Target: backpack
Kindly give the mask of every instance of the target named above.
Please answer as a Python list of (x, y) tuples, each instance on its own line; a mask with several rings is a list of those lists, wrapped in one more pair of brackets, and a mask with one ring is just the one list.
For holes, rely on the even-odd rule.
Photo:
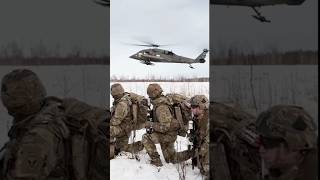
[(173, 116), (177, 119), (180, 125), (180, 127), (178, 131), (178, 135), (184, 137), (186, 136), (188, 129), (188, 124), (192, 119), (192, 114), (191, 107), (189, 103), (189, 98), (180, 94), (170, 93), (171, 94), (166, 94), (166, 98), (167, 98), (169, 102), (173, 112), (172, 111)]
[(131, 92), (129, 94), (132, 104), (132, 110), (134, 125), (136, 127), (132, 128), (135, 130), (139, 130), (143, 128), (144, 128), (144, 123), (147, 121), (148, 117), (149, 106), (148, 105), (148, 101), (145, 97)]
[[(107, 169), (109, 169), (109, 158), (108, 160), (109, 149), (106, 145), (110, 142), (108, 138), (109, 134), (109, 128), (110, 112), (106, 111), (101, 108), (91, 106), (72, 98), (67, 99), (63, 99), (62, 107), (65, 109), (66, 123), (70, 130), (71, 134), (71, 149), (72, 155), (71, 159), (73, 164), (72, 166), (76, 179), (83, 179), (102, 180), (108, 178), (109, 176)], [(84, 153), (87, 156), (83, 156)]]

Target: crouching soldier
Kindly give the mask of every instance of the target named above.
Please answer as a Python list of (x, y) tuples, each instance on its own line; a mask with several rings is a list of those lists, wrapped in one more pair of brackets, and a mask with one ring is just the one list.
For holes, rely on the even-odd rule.
[(126, 93), (121, 85), (122, 84), (113, 84), (111, 87), (111, 94), (114, 99), (113, 105), (111, 109), (110, 132), (110, 159), (120, 151), (135, 152), (143, 150), (143, 146), (140, 141), (133, 144), (128, 144), (129, 138), (134, 126), (133, 118), (133, 114), (132, 104), (129, 93)]
[(142, 142), (147, 152), (151, 159), (151, 164), (157, 166), (161, 166), (163, 165), (157, 152), (155, 144), (160, 143), (164, 158), (167, 163), (176, 163), (187, 160), (191, 157), (191, 151), (176, 152), (174, 146), (174, 142), (176, 141), (177, 137), (178, 130), (180, 126), (178, 121), (174, 117), (172, 113), (173, 111), (170, 103), (167, 97), (162, 94), (162, 89), (159, 84), (150, 84), (147, 89), (147, 93), (153, 106), (151, 114), (152, 118), (152, 123), (151, 121), (147, 121), (145, 126), (148, 130), (146, 134), (144, 134), (142, 138)]

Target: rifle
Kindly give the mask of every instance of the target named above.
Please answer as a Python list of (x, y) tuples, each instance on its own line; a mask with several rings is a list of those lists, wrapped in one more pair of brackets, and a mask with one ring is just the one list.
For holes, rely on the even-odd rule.
[[(153, 110), (149, 110), (148, 113), (147, 117), (147, 121), (154, 122), (153, 115)], [(146, 128), (146, 132), (149, 134), (152, 134), (153, 132), (153, 127), (149, 127), (151, 128)]]
[(189, 140), (190, 144), (188, 146), (188, 150), (189, 150), (193, 149), (192, 162), (192, 168), (193, 170), (195, 166), (197, 166), (199, 159), (199, 151), (198, 153), (199, 145), (198, 138), (196, 133), (197, 127), (196, 122), (195, 124), (194, 118), (190, 121), (189, 122)]

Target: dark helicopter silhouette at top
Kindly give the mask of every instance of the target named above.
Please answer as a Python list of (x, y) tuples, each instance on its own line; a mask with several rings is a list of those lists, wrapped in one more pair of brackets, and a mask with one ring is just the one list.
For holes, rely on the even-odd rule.
[(105, 7), (110, 7), (110, 0), (94, 0), (94, 2)]
[(149, 65), (153, 65), (155, 64), (151, 62), (164, 63), (180, 63), (189, 64), (190, 68), (194, 69), (194, 67), (190, 64), (197, 63), (204, 63), (206, 62), (205, 58), (207, 53), (208, 53), (208, 49), (203, 49), (203, 52), (196, 58), (195, 59), (177, 55), (171, 51), (166, 50), (162, 49), (159, 49), (159, 47), (167, 46), (169, 45), (161, 45), (153, 43), (147, 42), (143, 42), (146, 44), (128, 44), (130, 45), (139, 46), (150, 47), (152, 48), (144, 49), (130, 56), (130, 58), (138, 60), (143, 64)]
[(261, 8), (263, 6), (279, 5), (283, 4), (288, 5), (300, 5), (306, 0), (210, 0), (210, 4), (220, 5), (235, 6), (245, 6), (250, 7), (254, 10), (256, 14), (251, 16), (261, 22), (265, 22), (270, 23), (271, 21), (269, 20), (259, 12), (257, 8)]

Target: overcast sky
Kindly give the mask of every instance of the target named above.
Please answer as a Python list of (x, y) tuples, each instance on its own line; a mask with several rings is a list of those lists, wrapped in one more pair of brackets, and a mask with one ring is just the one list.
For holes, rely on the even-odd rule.
[(207, 0), (134, 0), (116, 0), (111, 2), (110, 22), (111, 26), (111, 38), (110, 45), (111, 61), (110, 65), (111, 75), (144, 77), (150, 75), (169, 77), (182, 75), (190, 77), (196, 76), (203, 77), (209, 77), (208, 57), (206, 58), (207, 62), (203, 64), (194, 64), (195, 69), (190, 69), (187, 64), (176, 64), (158, 63), (154, 66), (147, 66), (134, 59), (130, 59), (129, 56), (144, 48), (126, 45), (125, 43), (141, 43), (137, 40), (149, 40), (159, 44), (176, 44), (168, 47), (163, 47), (164, 49), (171, 50), (178, 55), (195, 58), (201, 53), (203, 49), (209, 47), (209, 1)]
[(271, 23), (261, 23), (250, 16), (255, 12), (250, 8), (246, 7), (232, 6), (211, 5), (210, 16), (210, 37), (211, 49), (215, 49), (217, 50), (226, 47), (234, 46), (244, 50), (267, 51), (273, 48), (283, 51), (300, 49), (309, 50), (318, 50), (318, 0), (306, 0), (302, 5), (298, 6), (279, 5), (264, 7), (260, 10), (264, 16), (271, 20)]
[(61, 54), (70, 52), (75, 47), (79, 47), (83, 53), (88, 53), (95, 52), (99, 55), (102, 54), (106, 55), (108, 53), (109, 45), (109, 14), (109, 8), (103, 7), (95, 3), (91, 0), (29, 0), (25, 1), (9, 0), (1, 0), (0, 7), (0, 48), (13, 41), (17, 42), (24, 50), (29, 51), (31, 47), (35, 47), (41, 41), (49, 50), (54, 51), (59, 44)]

